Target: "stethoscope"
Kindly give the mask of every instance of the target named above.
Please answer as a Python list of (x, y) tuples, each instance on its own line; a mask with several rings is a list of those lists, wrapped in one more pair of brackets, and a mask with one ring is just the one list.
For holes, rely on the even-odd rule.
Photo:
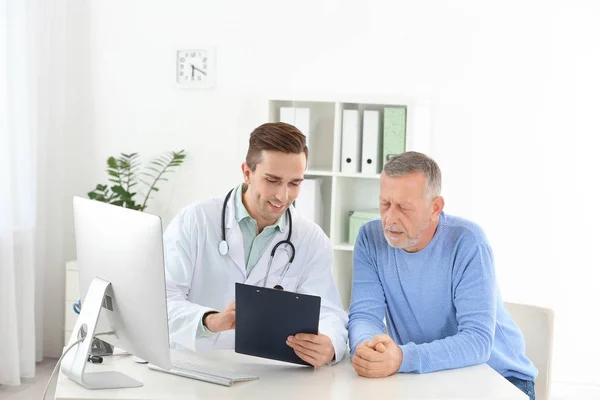
[[(281, 247), (288, 254), (288, 261), (283, 270), (279, 280), (278, 284), (274, 286), (274, 289), (279, 290), (283, 290), (281, 284), (283, 279), (295, 257), (295, 247), (291, 241), (292, 227), (292, 217), (289, 208), (286, 210), (289, 226), (288, 235), (286, 239), (276, 243), (271, 252), (266, 275), (263, 281), (263, 287), (266, 287), (266, 282), (270, 272), (272, 263), (276, 250), (283, 245), (288, 245), (288, 248)], [(219, 253), (224, 257), (228, 254), (229, 247), (226, 240), (225, 225), (226, 210), (228, 201), (234, 189), (231, 189), (226, 196), (222, 207), (221, 220), (222, 239), (219, 243), (218, 248)]]

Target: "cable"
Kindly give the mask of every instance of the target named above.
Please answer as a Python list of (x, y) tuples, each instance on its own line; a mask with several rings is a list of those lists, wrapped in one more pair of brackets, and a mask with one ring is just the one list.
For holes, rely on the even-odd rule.
[[(44, 400), (48, 391), (50, 383), (60, 364), (63, 358), (67, 353), (69, 351), (76, 345), (84, 341), (86, 337), (84, 337), (78, 340), (66, 349), (59, 359), (49, 379), (43, 394), (42, 396), (42, 400)], [(114, 335), (115, 331), (106, 331), (108, 332), (103, 332), (95, 334), (94, 336), (110, 335)]]
[(46, 395), (53, 377), (57, 370), (64, 356), (76, 345), (84, 341), (85, 339), (86, 338), (81, 338), (74, 343), (65, 350), (59, 359), (50, 377), (43, 393), (42, 398), (41, 400), (45, 400)]

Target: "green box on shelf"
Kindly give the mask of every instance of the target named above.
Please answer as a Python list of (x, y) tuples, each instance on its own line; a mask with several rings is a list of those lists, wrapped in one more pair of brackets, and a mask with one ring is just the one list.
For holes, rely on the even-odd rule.
[(380, 218), (379, 209), (368, 209), (364, 210), (357, 210), (349, 212), (349, 243), (354, 245), (356, 238), (357, 238), (360, 227), (366, 223), (372, 220)]

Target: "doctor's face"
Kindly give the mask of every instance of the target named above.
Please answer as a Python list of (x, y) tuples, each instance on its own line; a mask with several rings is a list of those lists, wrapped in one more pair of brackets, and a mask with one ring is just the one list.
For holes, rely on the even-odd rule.
[(275, 151), (263, 151), (261, 161), (256, 164), (255, 172), (251, 170), (247, 163), (242, 163), (242, 169), (245, 181), (249, 187), (243, 197), (243, 201), (250, 214), (258, 223), (259, 229), (272, 224), (281, 216), (298, 196), (300, 192), (300, 186), (303, 180), (307, 162), (305, 153), (286, 153)]

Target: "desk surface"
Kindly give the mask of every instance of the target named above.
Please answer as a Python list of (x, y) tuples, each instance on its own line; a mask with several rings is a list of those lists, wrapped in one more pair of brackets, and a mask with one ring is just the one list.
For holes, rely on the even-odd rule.
[(359, 377), (353, 370), (348, 355), (337, 365), (317, 369), (299, 366), (238, 354), (232, 351), (216, 351), (200, 355), (191, 352), (172, 350), (172, 359), (189, 361), (201, 364), (208, 363), (214, 367), (253, 374), (259, 376), (259, 380), (235, 383), (231, 388), (150, 370), (146, 365), (133, 362), (131, 356), (123, 355), (104, 358), (104, 364), (89, 364), (88, 371), (117, 370), (143, 382), (145, 386), (138, 388), (99, 390), (87, 390), (60, 373), (56, 390), (55, 400), (120, 399), (134, 400), (201, 399), (238, 399), (257, 398), (294, 400), (338, 399), (342, 400), (378, 398), (411, 399), (504, 399), (525, 400), (529, 398), (486, 364), (459, 369), (419, 375), (415, 374), (398, 374), (384, 379), (371, 379)]

